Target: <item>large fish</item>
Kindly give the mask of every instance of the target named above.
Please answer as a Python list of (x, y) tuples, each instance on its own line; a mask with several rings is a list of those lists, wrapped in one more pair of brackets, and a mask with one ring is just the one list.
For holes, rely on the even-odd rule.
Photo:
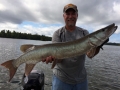
[[(22, 55), (19, 58), (10, 60), (3, 63), (1, 65), (9, 69), (10, 75), (10, 77), (9, 82), (12, 79), (17, 69), (21, 64), (26, 63), (25, 71), (25, 75), (29, 75), (29, 74), (33, 68), (36, 64), (37, 63), (49, 56), (53, 56), (56, 59), (62, 59), (72, 57), (79, 55), (85, 54), (85, 53), (90, 51), (90, 50), (94, 49), (99, 46), (103, 43), (116, 31), (117, 27), (117, 26), (114, 25), (116, 24), (112, 24), (106, 27), (96, 31), (80, 39), (74, 41), (61, 43), (54, 43), (42, 45), (22, 45), (20, 49), (24, 52), (26, 53)], [(53, 64), (55, 64), (54, 61)], [(89, 53), (88, 56), (89, 58)], [(92, 55), (94, 55), (93, 53)]]

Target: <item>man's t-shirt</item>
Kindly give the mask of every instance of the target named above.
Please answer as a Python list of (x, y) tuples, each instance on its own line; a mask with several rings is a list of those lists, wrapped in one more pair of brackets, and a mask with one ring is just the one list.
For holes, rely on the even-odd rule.
[[(56, 64), (56, 65), (53, 70), (53, 74), (58, 77), (58, 78), (64, 82), (68, 83), (69, 84), (74, 84), (79, 83), (85, 80), (86, 80), (87, 76), (84, 64), (85, 64), (85, 55), (81, 55), (81, 56), (72, 57), (72, 58), (63, 59), (62, 62)], [(76, 26), (76, 29), (75, 30), (71, 32), (65, 29), (65, 27), (63, 27), (54, 32), (52, 40), (53, 43), (60, 42), (66, 42), (75, 40), (85, 36), (86, 35), (88, 35), (89, 34), (87, 30), (81, 28)]]

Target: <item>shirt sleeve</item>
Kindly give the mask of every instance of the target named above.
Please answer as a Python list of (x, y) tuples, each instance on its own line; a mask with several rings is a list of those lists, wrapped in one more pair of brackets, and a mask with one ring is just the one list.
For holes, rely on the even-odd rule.
[(84, 30), (84, 32), (85, 36), (89, 34), (88, 30)]
[(61, 42), (61, 40), (59, 34), (59, 30), (55, 31), (53, 35), (52, 40), (53, 43), (57, 42)]

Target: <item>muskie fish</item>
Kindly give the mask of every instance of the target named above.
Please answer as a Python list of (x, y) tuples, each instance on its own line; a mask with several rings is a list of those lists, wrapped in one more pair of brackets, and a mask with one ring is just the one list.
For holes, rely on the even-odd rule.
[[(29, 74), (33, 68), (36, 64), (37, 63), (49, 56), (53, 56), (56, 59), (62, 59), (76, 56), (84, 54), (87, 52), (88, 52), (93, 49), (101, 45), (106, 40), (116, 31), (117, 27), (114, 23), (106, 27), (96, 31), (84, 37), (74, 41), (61, 43), (54, 43), (42, 45), (22, 45), (20, 49), (22, 49), (20, 50), (26, 53), (22, 55), (16, 59), (13, 59), (5, 62), (1, 64), (3, 66), (9, 69), (10, 75), (10, 77), (9, 82), (12, 79), (17, 69), (21, 64), (26, 63), (25, 71), (25, 75), (29, 75)], [(88, 56), (89, 58), (89, 55)]]

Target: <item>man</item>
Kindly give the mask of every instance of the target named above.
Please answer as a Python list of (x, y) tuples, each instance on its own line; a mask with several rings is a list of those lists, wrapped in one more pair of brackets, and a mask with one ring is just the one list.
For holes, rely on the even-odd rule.
[[(82, 55), (80, 56), (69, 58), (62, 60), (60, 61), (62, 62), (57, 63), (53, 70), (53, 77), (52, 86), (52, 90), (88, 90), (87, 77), (86, 71), (85, 68), (85, 55)], [(76, 5), (72, 4), (69, 4), (65, 6), (63, 10), (63, 17), (65, 22), (65, 26), (61, 28), (54, 32), (52, 40), (53, 43), (58, 42), (66, 42), (75, 40), (85, 36), (89, 34), (87, 30), (81, 28), (76, 26), (76, 22), (78, 17), (78, 10)], [(48, 57), (44, 60), (43, 61), (43, 62), (50, 63), (54, 60), (54, 57), (50, 56)]]

